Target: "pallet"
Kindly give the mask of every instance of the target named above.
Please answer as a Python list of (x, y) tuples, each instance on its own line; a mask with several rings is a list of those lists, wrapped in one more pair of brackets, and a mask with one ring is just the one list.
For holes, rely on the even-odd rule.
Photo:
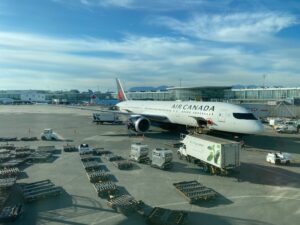
[(0, 178), (4, 178), (17, 177), (19, 173), (20, 172), (18, 168), (14, 167), (14, 168), (1, 169), (0, 172)]
[(11, 168), (16, 167), (25, 162), (25, 160), (23, 159), (13, 159), (9, 160), (10, 161), (0, 163), (0, 168)]
[(113, 154), (114, 153), (109, 153), (111, 154), (106, 154), (104, 157), (105, 159), (112, 162), (113, 161), (118, 161), (123, 159), (121, 156)]
[(197, 181), (186, 181), (182, 182), (176, 183), (173, 184), (179, 193), (183, 195), (189, 202), (189, 203), (193, 203), (199, 200), (207, 200), (216, 196), (217, 194), (214, 190), (205, 186), (201, 184)]
[(38, 138), (36, 137), (24, 137), (20, 138), (20, 141), (38, 141)]
[(139, 210), (141, 210), (144, 205), (142, 201), (138, 201), (133, 198), (132, 196), (128, 195), (122, 195), (111, 198), (112, 199), (108, 200), (107, 205), (112, 208), (118, 212), (125, 214), (132, 213), (130, 212), (135, 212)]
[(0, 222), (12, 222), (16, 220), (18, 218), (23, 214), (23, 206), (21, 204), (17, 204), (19, 205), (10, 206), (3, 208), (0, 214)]
[(12, 187), (16, 182), (16, 177), (12, 177), (10, 178), (6, 178), (0, 179), (0, 189), (4, 189)]
[(104, 150), (104, 148), (95, 148), (93, 154), (94, 152), (94, 155), (100, 156), (108, 154), (111, 154), (111, 151), (107, 150)]
[(94, 187), (99, 197), (108, 197), (108, 196), (116, 193), (117, 189), (117, 187), (115, 183), (111, 181), (106, 181), (108, 182), (102, 182), (94, 183)]
[(84, 155), (80, 155), (81, 161), (84, 162), (93, 161), (97, 159), (97, 158), (94, 157), (93, 154), (86, 154)]
[(100, 182), (109, 181), (110, 177), (108, 173), (104, 171), (99, 170), (97, 171), (93, 171), (87, 172), (87, 175), (90, 182), (93, 183)]
[(85, 162), (82, 162), (84, 167), (86, 171), (99, 170), (100, 170), (101, 166), (102, 165), (98, 162), (94, 161), (89, 161)]
[(78, 151), (78, 148), (72, 145), (67, 145), (69, 144), (63, 146), (63, 151), (66, 152), (74, 152)]
[(133, 163), (129, 162), (131, 161), (126, 160), (123, 160), (119, 161), (114, 161), (113, 164), (114, 165), (119, 169), (122, 170), (131, 169), (133, 167)]
[(24, 200), (27, 202), (37, 201), (38, 200), (47, 198), (60, 195), (62, 192), (62, 188), (54, 185), (50, 180), (41, 180), (43, 181), (33, 182), (35, 183), (24, 184), (20, 186)]
[(52, 155), (51, 153), (43, 152), (35, 152), (31, 154), (27, 159), (28, 161), (35, 162), (44, 162), (49, 160), (49, 159)]
[(18, 141), (18, 138), (16, 137), (0, 137), (0, 142), (5, 142), (14, 141)]
[(186, 222), (187, 216), (187, 212), (176, 210), (165, 209), (163, 208), (158, 207), (154, 207), (151, 211), (146, 217), (146, 222), (147, 224), (158, 225), (182, 225), (187, 224), (187, 220)]
[(13, 144), (2, 144), (1, 146), (0, 144), (0, 149), (15, 150), (16, 148), (17, 147)]

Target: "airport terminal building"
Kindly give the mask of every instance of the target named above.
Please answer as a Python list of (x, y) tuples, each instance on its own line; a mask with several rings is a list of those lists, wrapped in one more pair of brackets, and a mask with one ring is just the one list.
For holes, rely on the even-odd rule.
[(226, 90), (225, 93), (225, 99), (231, 100), (232, 102), (239, 103), (263, 103), (267, 104), (275, 101), (285, 101), (289, 103), (299, 105), (300, 103), (300, 87), (290, 88), (277, 88), (274, 87), (270, 88), (264, 88), (242, 89), (236, 89)]

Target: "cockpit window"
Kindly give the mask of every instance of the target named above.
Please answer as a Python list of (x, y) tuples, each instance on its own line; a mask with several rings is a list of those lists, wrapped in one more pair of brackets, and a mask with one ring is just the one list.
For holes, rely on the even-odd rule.
[(233, 113), (233, 116), (237, 119), (252, 120), (257, 120), (257, 118), (251, 113)]

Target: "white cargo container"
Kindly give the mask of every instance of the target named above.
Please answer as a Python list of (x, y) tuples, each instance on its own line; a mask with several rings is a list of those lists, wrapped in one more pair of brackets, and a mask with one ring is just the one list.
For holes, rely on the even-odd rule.
[(184, 158), (188, 161), (198, 164), (203, 167), (204, 170), (213, 174), (227, 174), (228, 171), (240, 166), (240, 152), (241, 144), (237, 142), (206, 135), (186, 135), (184, 139), (181, 141), (183, 145), (178, 149), (177, 153), (180, 159)]
[(156, 148), (152, 150), (152, 155), (151, 166), (154, 167), (161, 169), (169, 169), (172, 167), (173, 153), (171, 150), (164, 148)]
[(141, 162), (149, 161), (148, 152), (149, 154), (149, 149), (148, 145), (146, 145), (139, 143), (135, 143), (131, 145), (131, 149), (129, 157), (130, 159), (140, 163)]

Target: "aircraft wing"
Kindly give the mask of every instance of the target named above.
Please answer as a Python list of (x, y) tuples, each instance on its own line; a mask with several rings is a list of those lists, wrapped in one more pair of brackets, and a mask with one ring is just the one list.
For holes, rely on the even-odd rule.
[(162, 122), (166, 123), (170, 123), (170, 121), (167, 116), (162, 115), (158, 115), (149, 113), (145, 112), (147, 113), (137, 114), (132, 112), (128, 110), (129, 111), (125, 111), (109, 110), (102, 110), (98, 109), (100, 110), (94, 110), (92, 111), (104, 112), (115, 113), (121, 115), (128, 115), (126, 116), (135, 115), (139, 115), (143, 116), (151, 121)]

